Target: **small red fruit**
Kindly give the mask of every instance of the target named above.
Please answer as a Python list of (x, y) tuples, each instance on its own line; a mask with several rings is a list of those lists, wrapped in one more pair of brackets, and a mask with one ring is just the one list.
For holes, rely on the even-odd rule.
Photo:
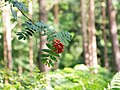
[(64, 45), (59, 41), (61, 40), (56, 40), (56, 38), (53, 42), (53, 47), (55, 48), (54, 52), (58, 53), (58, 54), (62, 52), (64, 52)]

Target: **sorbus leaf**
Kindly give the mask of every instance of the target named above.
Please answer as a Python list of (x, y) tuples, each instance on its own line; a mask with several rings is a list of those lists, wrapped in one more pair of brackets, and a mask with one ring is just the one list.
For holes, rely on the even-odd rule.
[(48, 49), (42, 49), (42, 51), (43, 51), (55, 56), (60, 57), (59, 54), (56, 53)]
[(53, 50), (54, 49), (53, 46), (47, 43), (46, 45), (49, 49)]
[(41, 57), (49, 57), (49, 54), (41, 54)]
[(56, 57), (50, 55), (50, 58), (55, 61), (57, 62), (57, 61)]

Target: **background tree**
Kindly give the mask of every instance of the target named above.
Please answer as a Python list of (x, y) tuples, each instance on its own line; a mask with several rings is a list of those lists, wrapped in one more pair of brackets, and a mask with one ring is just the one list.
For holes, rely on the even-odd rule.
[[(22, 31), (22, 25), (21, 18), (18, 18), (18, 31)], [(21, 66), (18, 62), (18, 73), (21, 74), (23, 73), (23, 69), (22, 64)], [(20, 55), (22, 54), (22, 50), (19, 50), (19, 56), (18, 56), (20, 60), (21, 56)], [(18, 17), (21, 17), (22, 14), (19, 12), (17, 12)], [(21, 62), (23, 61), (22, 59)]]
[(113, 6), (112, 1), (113, 0), (107, 0), (108, 13), (109, 23), (109, 28), (111, 29), (109, 29), (111, 37), (112, 43), (112, 51), (114, 59), (115, 67), (115, 69), (116, 71), (120, 71), (120, 52), (119, 45), (119, 41), (117, 37), (117, 33), (118, 29), (117, 30), (116, 16), (116, 12)]
[(89, 18), (88, 25), (89, 39), (89, 47), (88, 45), (89, 51), (89, 59), (90, 67), (92, 67), (97, 68), (98, 64), (97, 59), (97, 49), (96, 40), (96, 36), (95, 23), (94, 9), (95, 8), (94, 4), (94, 0), (89, 0)]
[[(39, 38), (40, 38), (39, 48), (38, 57), (38, 61), (37, 59), (38, 63), (38, 66), (41, 72), (48, 71), (49, 71), (49, 67), (45, 65), (41, 62), (41, 59), (42, 49), (48, 48), (46, 46), (47, 41), (46, 40), (46, 36), (41, 36), (41, 33), (40, 36)], [(39, 15), (40, 21), (42, 21), (46, 23), (47, 21), (47, 12), (46, 7), (47, 1), (45, 0), (39, 0), (39, 13), (40, 17)]]
[(12, 39), (11, 36), (11, 32), (10, 19), (10, 6), (8, 5), (6, 6), (4, 6), (2, 10), (3, 10), (2, 16), (3, 18), (3, 30), (4, 42), (3, 40), (4, 44), (4, 55), (5, 67), (7, 64), (7, 68), (12, 69), (12, 48), (11, 43)]
[[(53, 10), (54, 16), (54, 26), (56, 31), (59, 31), (59, 16), (58, 18), (59, 14), (59, 11), (58, 0), (54, 0), (54, 5), (53, 9), (55, 10)], [(58, 62), (55, 62), (55, 64), (53, 68), (54, 70), (58, 69), (59, 65), (59, 62), (58, 64), (59, 60)]]
[(106, 0), (101, 0), (102, 10), (102, 28), (103, 32), (104, 46), (104, 55), (105, 63), (105, 67), (108, 68), (109, 67), (108, 56), (107, 45), (107, 41), (106, 28)]
[(4, 81), (6, 85), (8, 82), (8, 71), (11, 70), (12, 70), (12, 51), (11, 40), (12, 42), (11, 34), (10, 19), (10, 5), (5, 5), (7, 6), (2, 7), (2, 13), (3, 11), (2, 16), (3, 29), (2, 27), (3, 31), (3, 39), (4, 53), (3, 51), (4, 55), (4, 68), (6, 69), (4, 69), (6, 73), (4, 77)]
[[(29, 59), (30, 71), (30, 75), (32, 75), (33, 69), (33, 41), (32, 37), (29, 37)], [(29, 5), (28, 3), (29, 9), (29, 18), (32, 19), (33, 11), (33, 5), (32, 1), (29, 1)]]
[(83, 50), (84, 54), (84, 60), (86, 65), (89, 66), (89, 59), (88, 46), (88, 40), (87, 33), (88, 35), (87, 30), (87, 6), (86, 8), (87, 1), (82, 0), (80, 1), (81, 3), (81, 27), (83, 35), (83, 48), (84, 52)]

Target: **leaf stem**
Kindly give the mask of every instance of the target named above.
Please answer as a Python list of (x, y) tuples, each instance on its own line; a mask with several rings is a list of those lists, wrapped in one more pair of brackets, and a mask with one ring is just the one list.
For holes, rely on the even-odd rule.
[(21, 13), (30, 21), (34, 24), (34, 21), (30, 19), (27, 15), (25, 15), (23, 11), (18, 8)]

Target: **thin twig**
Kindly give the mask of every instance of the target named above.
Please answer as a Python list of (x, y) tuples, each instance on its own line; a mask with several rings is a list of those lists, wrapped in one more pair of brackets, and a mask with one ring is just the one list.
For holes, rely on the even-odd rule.
[(21, 13), (30, 21), (34, 24), (35, 24), (33, 20), (32, 20), (26, 15), (25, 15), (23, 11), (18, 8)]

